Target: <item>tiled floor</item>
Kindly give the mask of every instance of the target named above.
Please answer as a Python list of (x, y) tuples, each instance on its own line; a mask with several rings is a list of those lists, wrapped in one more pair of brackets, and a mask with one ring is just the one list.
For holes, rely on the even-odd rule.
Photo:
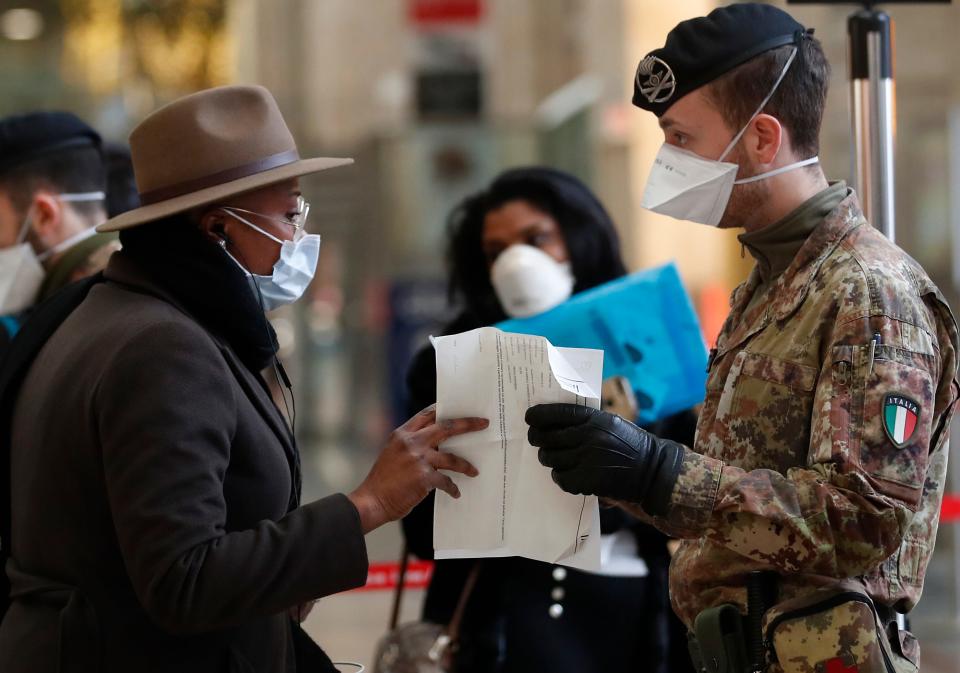
[[(367, 665), (369, 673), (377, 641), (386, 631), (392, 597), (389, 591), (351, 592), (327, 598), (320, 602), (308, 619), (306, 625), (308, 631), (328, 652), (335, 661), (354, 661)], [(960, 673), (960, 625), (955, 620), (943, 618), (946, 589), (943, 581), (952, 581), (955, 574), (935, 563), (930, 570), (927, 592), (913, 618), (912, 627), (922, 644), (922, 673)], [(394, 525), (375, 532), (367, 539), (372, 561), (394, 560), (400, 543), (399, 531)], [(423, 597), (423, 591), (408, 591), (402, 609), (401, 621), (417, 619)]]
[(934, 624), (921, 624), (916, 627), (916, 631), (921, 643), (921, 663), (923, 673), (960, 673), (960, 627), (954, 619), (946, 623)]
[[(366, 591), (362, 592), (348, 592), (323, 599), (317, 604), (305, 623), (306, 629), (315, 640), (322, 645), (334, 661), (346, 661), (363, 663), (370, 672), (377, 641), (387, 630), (393, 596), (392, 591)], [(368, 553), (372, 562), (397, 560), (401, 542), (399, 527), (394, 525), (380, 529), (368, 536)], [(424, 592), (419, 589), (405, 592), (400, 621), (416, 620), (419, 616)]]
[[(335, 661), (355, 661), (367, 665), (369, 672), (377, 640), (385, 631), (389, 612), (390, 595), (380, 592), (346, 593), (328, 598), (320, 603), (307, 621), (307, 630), (317, 641), (321, 643)], [(922, 644), (922, 673), (960, 673), (960, 630), (957, 623), (935, 623), (919, 624), (915, 627)], [(401, 620), (412, 620), (417, 618), (423, 591), (410, 591)]]
[[(911, 629), (921, 641), (923, 673), (960, 673), (960, 630), (958, 598), (960, 594), (960, 538), (957, 534), (960, 523), (941, 525), (934, 555), (927, 572), (923, 598), (911, 617)], [(326, 598), (319, 603), (306, 622), (307, 631), (338, 661), (355, 661), (370, 666), (377, 641), (386, 632), (392, 598), (390, 591), (370, 591), (366, 592), (351, 592)], [(308, 501), (359, 482), (368, 467), (363, 465), (366, 461), (357, 459), (360, 451), (349, 451), (342, 454), (339, 484), (331, 484), (320, 475), (330, 475), (331, 466), (323, 463), (316, 454), (305, 459), (304, 501)], [(401, 540), (399, 525), (393, 524), (379, 529), (367, 537), (368, 554), (371, 562), (396, 561), (400, 552)], [(405, 598), (401, 621), (418, 619), (423, 591), (409, 591)]]

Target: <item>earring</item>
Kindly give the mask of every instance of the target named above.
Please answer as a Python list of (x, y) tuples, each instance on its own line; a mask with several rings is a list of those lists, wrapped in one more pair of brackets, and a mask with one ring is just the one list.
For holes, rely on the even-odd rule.
[(218, 243), (220, 247), (225, 249), (227, 244), (227, 239), (223, 238), (218, 241)]

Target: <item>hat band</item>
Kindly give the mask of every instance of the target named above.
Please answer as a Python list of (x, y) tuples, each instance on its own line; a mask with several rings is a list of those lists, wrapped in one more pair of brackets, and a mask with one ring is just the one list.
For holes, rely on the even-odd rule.
[(219, 185), (292, 163), (300, 159), (298, 152), (294, 149), (266, 157), (259, 160), (218, 172), (172, 185), (148, 191), (139, 195), (142, 206), (146, 206)]

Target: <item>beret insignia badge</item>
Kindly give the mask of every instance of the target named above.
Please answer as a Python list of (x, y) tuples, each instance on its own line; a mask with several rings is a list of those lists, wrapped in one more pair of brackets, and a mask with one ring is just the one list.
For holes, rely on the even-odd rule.
[(652, 55), (649, 55), (642, 60), (638, 66), (636, 77), (636, 87), (649, 102), (653, 104), (665, 102), (671, 98), (676, 89), (676, 81), (673, 71), (666, 62)]

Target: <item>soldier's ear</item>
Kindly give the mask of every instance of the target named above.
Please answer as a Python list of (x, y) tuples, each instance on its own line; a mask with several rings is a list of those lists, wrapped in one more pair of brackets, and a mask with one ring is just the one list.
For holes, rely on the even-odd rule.
[(771, 166), (779, 154), (785, 139), (785, 132), (778, 119), (768, 114), (759, 114), (751, 121), (742, 141), (749, 158), (754, 166), (762, 167)]

